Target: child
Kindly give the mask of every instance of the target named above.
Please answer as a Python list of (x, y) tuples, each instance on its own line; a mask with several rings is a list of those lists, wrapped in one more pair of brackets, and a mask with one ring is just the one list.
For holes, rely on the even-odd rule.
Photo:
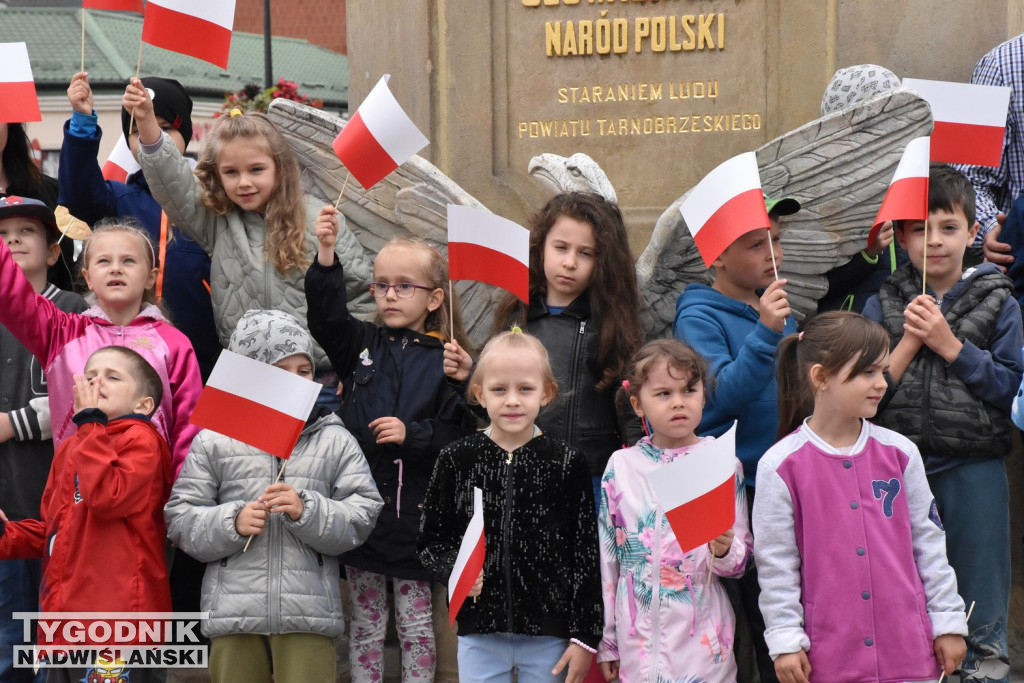
[(753, 506), (754, 547), (762, 589), (760, 603), (767, 627), (765, 635), (780, 680), (801, 683), (812, 681), (932, 681), (955, 670), (966, 649), (962, 635), (967, 633), (963, 601), (957, 593), (957, 578), (946, 559), (944, 535), (918, 450), (906, 437), (869, 423), (886, 391), (889, 340), (881, 326), (850, 312), (828, 312), (812, 319), (801, 334), (788, 336), (779, 346), (780, 434), (798, 428), (773, 446), (758, 464), (758, 493)]
[[(192, 341), (203, 378), (208, 376), (220, 352), (208, 285), (210, 278), (210, 259), (202, 247), (176, 227), (170, 226), (158, 203), (153, 197), (141, 171), (133, 173), (122, 182), (105, 180), (97, 160), (102, 132), (93, 105), (93, 95), (86, 72), (74, 74), (67, 92), (73, 115), (65, 125), (58, 174), (60, 201), (75, 216), (91, 224), (107, 217), (136, 217), (163, 255), (157, 264), (163, 279), (158, 278), (156, 299), (165, 302), (174, 315), (175, 324)], [(192, 138), (192, 101), (180, 83), (173, 79), (146, 77), (141, 83), (152, 92), (157, 123), (182, 154)], [(122, 131), (135, 159), (138, 155), (138, 127), (128, 131), (131, 113), (121, 108)]]
[[(140, 134), (139, 160), (154, 196), (174, 223), (191, 235), (212, 257), (211, 280), (213, 307), (222, 345), (226, 345), (242, 314), (249, 309), (277, 309), (293, 315), (303, 324), (306, 319), (306, 304), (303, 294), (303, 273), (316, 251), (315, 222), (319, 207), (301, 191), (298, 165), (283, 135), (263, 113), (241, 114), (238, 110), (218, 119), (205, 137), (195, 175), (174, 144), (163, 144), (171, 138), (159, 128), (152, 101), (138, 79), (132, 79), (123, 96), (124, 109), (134, 111)], [(342, 223), (337, 253), (345, 266), (346, 294), (357, 314), (371, 311), (366, 285), (370, 275), (370, 267), (356, 238)], [(337, 382), (327, 357), (319, 346), (314, 343), (314, 357), (326, 395), (335, 396)]]
[(367, 543), (343, 557), (353, 597), (353, 626), (349, 644), (353, 681), (379, 681), (388, 610), (386, 580), (393, 579), (397, 630), (402, 647), (402, 679), (432, 679), (435, 669), (435, 648), (432, 622), (430, 573), (421, 564), (415, 550), (422, 503), (439, 450), (473, 430), (475, 423), (461, 396), (461, 388), (449, 382), (444, 372), (442, 339), (457, 339), (465, 349), (465, 339), (457, 307), (444, 296), (448, 270), (441, 254), (424, 242), (396, 238), (379, 252), (369, 288), (376, 300), (380, 325), (359, 321), (346, 308), (345, 272), (336, 259), (337, 214), (333, 207), (326, 207), (317, 220), (318, 258), (304, 276), (311, 335), (322, 344), (345, 386), (340, 415), (363, 449), (385, 506)]
[[(737, 420), (736, 448), (738, 457), (743, 464), (748, 501), (753, 501), (757, 462), (771, 444), (778, 425), (777, 404), (777, 384), (773, 375), (773, 358), (776, 347), (785, 334), (796, 330), (785, 289), (786, 280), (776, 280), (776, 269), (782, 262), (779, 217), (797, 212), (801, 206), (792, 198), (772, 199), (764, 197), (772, 228), (744, 233), (726, 248), (713, 263), (715, 280), (711, 288), (697, 283), (689, 285), (678, 298), (674, 334), (707, 360), (716, 388), (709, 394), (698, 432), (719, 437)], [(726, 582), (737, 616), (748, 623), (762, 683), (775, 682), (774, 670), (762, 637), (763, 623), (757, 605), (757, 570), (753, 567), (737, 582)], [(741, 678), (753, 677), (740, 663)]]
[[(362, 543), (369, 534), (382, 505), (359, 446), (338, 417), (322, 406), (315, 407), (285, 466), (282, 479), (274, 483), (283, 462), (258, 449), (206, 429), (198, 435), (164, 512), (170, 539), (189, 554), (207, 564), (201, 610), (210, 614), (201, 628), (211, 640), (210, 671), (213, 682), (242, 681), (271, 682), (271, 670), (277, 683), (336, 680), (334, 639), (344, 631), (337, 555)], [(313, 377), (312, 339), (292, 316), (278, 311), (247, 311), (231, 338), (230, 350), (309, 379)]]
[[(137, 352), (122, 346), (107, 346), (93, 352), (85, 364), (84, 374), (74, 375), (74, 419), (79, 428), (57, 450), (42, 499), (41, 519), (0, 522), (0, 557), (44, 557), (43, 591), (40, 598), (41, 612), (170, 612), (171, 605), (165, 554), (166, 529), (161, 512), (174, 476), (168, 445), (150, 420), (161, 403), (164, 382), (153, 367)], [(49, 670), (47, 681), (84, 681), (85, 672), (57, 667)], [(47, 642), (42, 627), (38, 638), (49, 646), (74, 644), (62, 639), (63, 628), (58, 628)], [(151, 680), (153, 669), (132, 670), (131, 682)]]
[(170, 445), (176, 473), (183, 463), (192, 439), (199, 430), (188, 422), (201, 389), (198, 366), (189, 339), (168, 323), (152, 300), (152, 288), (156, 275), (153, 248), (145, 232), (122, 219), (120, 223), (100, 224), (85, 242), (82, 254), (82, 274), (95, 299), (95, 304), (82, 314), (64, 313), (45, 297), (36, 293), (15, 262), (7, 245), (0, 244), (0, 321), (39, 359), (47, 378), (52, 429), (55, 449), (75, 431), (71, 376), (81, 373), (88, 354), (100, 347), (114, 345), (130, 347), (143, 355), (160, 375), (166, 397), (152, 417), (153, 424)]
[[(38, 361), (5, 327), (0, 326), (0, 356), (9, 360), (0, 366), (0, 387), (4, 396), (0, 410), (0, 500), (8, 519), (15, 521), (40, 517), (40, 501), (54, 454), (50, 431), (46, 380)], [(59, 259), (58, 232), (53, 211), (40, 201), (16, 197), (0, 197), (0, 235), (35, 292), (52, 301), (61, 311), (78, 313), (86, 308), (85, 302), (76, 294), (59, 289), (47, 281), (48, 267)], [(11, 619), (12, 612), (37, 612), (41, 566), (39, 560), (0, 560), (0, 680), (21, 682), (34, 680), (31, 669), (13, 669), (13, 645), (23, 644), (21, 622)]]
[(514, 295), (506, 295), (495, 312), (494, 332), (520, 325), (541, 341), (549, 354), (561, 395), (539, 416), (538, 425), (550, 435), (565, 441), (586, 458), (591, 473), (595, 500), (599, 495), (600, 479), (610, 455), (628, 442), (633, 443), (643, 435), (639, 422), (632, 414), (624, 427), (614, 400), (632, 354), (642, 343), (642, 327), (639, 316), (640, 303), (633, 262), (622, 217), (617, 205), (594, 193), (564, 193), (554, 196), (531, 220), (530, 257), (530, 304), (528, 308)]
[(692, 550), (680, 547), (647, 479), (650, 473), (714, 439), (697, 437), (695, 430), (702, 416), (707, 375), (705, 363), (690, 347), (676, 340), (655, 340), (643, 346), (634, 357), (628, 375), (629, 400), (639, 416), (650, 424), (652, 434), (633, 447), (613, 453), (603, 477), (599, 523), (602, 584), (604, 592), (604, 636), (597, 653), (606, 681), (689, 680), (735, 682), (737, 673), (733, 650), (734, 616), (725, 591), (714, 576), (735, 576), (743, 573), (752, 547), (741, 464), (737, 459), (735, 527), (706, 545)]
[(473, 513), (474, 486), (483, 490), (486, 555), (484, 567), (471, 594), (478, 597), (463, 604), (458, 616), (458, 652), (460, 682), (511, 680), (512, 669), (518, 669), (519, 681), (564, 680), (559, 676), (566, 670), (569, 683), (582, 682), (601, 637), (601, 602), (594, 506), (587, 464), (569, 445), (542, 433), (535, 423), (540, 409), (554, 400), (558, 390), (545, 348), (538, 340), (517, 330), (499, 334), (486, 344), (469, 384), (472, 398), (486, 410), (492, 424), (486, 432), (478, 432), (445, 448), (438, 460), (426, 498), (419, 542), (420, 556), (441, 583), (446, 585), (455, 563), (463, 534)]
[[(974, 188), (962, 173), (944, 165), (935, 165), (930, 172), (927, 232), (924, 221), (901, 221), (895, 233), (912, 262), (892, 275), (865, 308), (865, 316), (883, 323), (892, 340), (891, 384), (877, 422), (910, 438), (919, 447), (946, 531), (947, 552), (965, 602), (974, 604), (966, 659), (961, 671), (965, 680), (1001, 680), (1009, 676), (1007, 625), (1010, 579), (1010, 559), (1008, 482), (1003, 460), (1012, 447), (1011, 405), (1024, 371), (1021, 359), (1022, 335), (1021, 315), (1009, 279), (990, 263), (963, 271), (964, 253), (977, 234)], [(923, 295), (922, 280), (929, 287)]]

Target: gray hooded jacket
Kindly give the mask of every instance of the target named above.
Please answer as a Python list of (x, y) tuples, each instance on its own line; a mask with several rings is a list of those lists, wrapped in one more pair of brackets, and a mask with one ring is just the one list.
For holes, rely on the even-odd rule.
[[(382, 504), (361, 449), (336, 415), (326, 413), (307, 424), (285, 465), (282, 480), (297, 489), (304, 509), (297, 521), (282, 513), (270, 513), (267, 525), (243, 553), (247, 538), (237, 533), (234, 519), (246, 504), (257, 499), (275, 479), (283, 461), (268, 453), (207, 429), (196, 437), (164, 510), (170, 538), (175, 545), (200, 561), (208, 563), (203, 583), (201, 609), (211, 614), (201, 629), (209, 637), (235, 633), (268, 633), (312, 632), (336, 638), (344, 629), (339, 583), (339, 554), (359, 546), (371, 532)], [(249, 311), (242, 318), (232, 339), (232, 350), (268, 363), (296, 354), (311, 355), (309, 336), (291, 316), (277, 311)]]

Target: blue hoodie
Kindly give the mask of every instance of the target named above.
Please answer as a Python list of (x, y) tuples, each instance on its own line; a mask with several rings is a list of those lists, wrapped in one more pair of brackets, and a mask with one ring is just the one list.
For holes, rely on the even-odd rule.
[(796, 324), (792, 317), (787, 318), (783, 333), (778, 333), (762, 324), (755, 308), (702, 284), (690, 284), (678, 298), (674, 335), (694, 348), (707, 362), (715, 387), (708, 394), (698, 432), (701, 436), (718, 436), (725, 433), (734, 421), (738, 421), (736, 441), (737, 456), (743, 464), (746, 484), (754, 487), (757, 464), (763, 453), (775, 443), (778, 426), (778, 389), (774, 371), (774, 356), (777, 345), (785, 335), (796, 331)]

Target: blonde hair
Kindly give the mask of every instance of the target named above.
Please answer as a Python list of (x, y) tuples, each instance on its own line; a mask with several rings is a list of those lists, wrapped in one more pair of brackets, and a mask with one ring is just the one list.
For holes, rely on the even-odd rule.
[[(145, 231), (135, 219), (128, 217), (122, 217), (101, 220), (93, 227), (91, 235), (83, 241), (80, 270), (84, 271), (88, 269), (90, 248), (94, 240), (100, 236), (113, 233), (121, 233), (131, 236), (145, 245), (142, 250), (147, 266), (147, 271), (151, 271), (157, 265), (154, 247), (148, 232)], [(142, 299), (143, 304), (158, 304), (153, 287), (144, 291)]]
[(505, 354), (512, 353), (532, 352), (536, 355), (541, 367), (542, 381), (545, 387), (551, 391), (549, 401), (554, 401), (558, 392), (558, 386), (550, 365), (549, 354), (539, 339), (516, 328), (510, 331), (502, 332), (491, 338), (485, 345), (475, 366), (469, 381), (468, 401), (472, 404), (479, 404), (474, 388), (482, 388), (483, 380), (488, 365), (496, 359), (500, 360)]
[(229, 214), (237, 206), (228, 198), (221, 182), (217, 166), (217, 159), (224, 144), (238, 139), (260, 141), (275, 164), (275, 185), (265, 208), (266, 235), (264, 242), (264, 256), (282, 276), (292, 269), (303, 271), (310, 263), (305, 214), (298, 164), (290, 147), (279, 130), (266, 115), (254, 111), (243, 115), (225, 116), (218, 118), (205, 138), (195, 173), (201, 184), (203, 204), (217, 215)]
[[(428, 313), (424, 326), (425, 331), (438, 333), (444, 341), (455, 340), (464, 351), (472, 353), (472, 346), (465, 331), (456, 295), (453, 289), (449, 298), (447, 261), (438, 250), (427, 242), (419, 238), (395, 237), (381, 249), (381, 253), (388, 248), (403, 248), (414, 252), (421, 257), (421, 265), (426, 286), (432, 289), (441, 289), (444, 293), (442, 305), (437, 309)], [(454, 330), (451, 324), (454, 318)]]

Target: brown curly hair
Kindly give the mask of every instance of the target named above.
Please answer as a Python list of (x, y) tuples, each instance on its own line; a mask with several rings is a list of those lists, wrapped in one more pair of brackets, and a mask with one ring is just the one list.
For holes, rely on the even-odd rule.
[(262, 148), (275, 162), (275, 185), (264, 212), (266, 227), (264, 246), (264, 256), (282, 276), (292, 269), (303, 271), (311, 262), (308, 242), (299, 167), (290, 147), (279, 130), (265, 114), (253, 112), (242, 115), (218, 117), (205, 139), (195, 172), (201, 184), (203, 204), (218, 215), (226, 215), (237, 208), (225, 193), (217, 167), (217, 159), (224, 144), (240, 138)]

